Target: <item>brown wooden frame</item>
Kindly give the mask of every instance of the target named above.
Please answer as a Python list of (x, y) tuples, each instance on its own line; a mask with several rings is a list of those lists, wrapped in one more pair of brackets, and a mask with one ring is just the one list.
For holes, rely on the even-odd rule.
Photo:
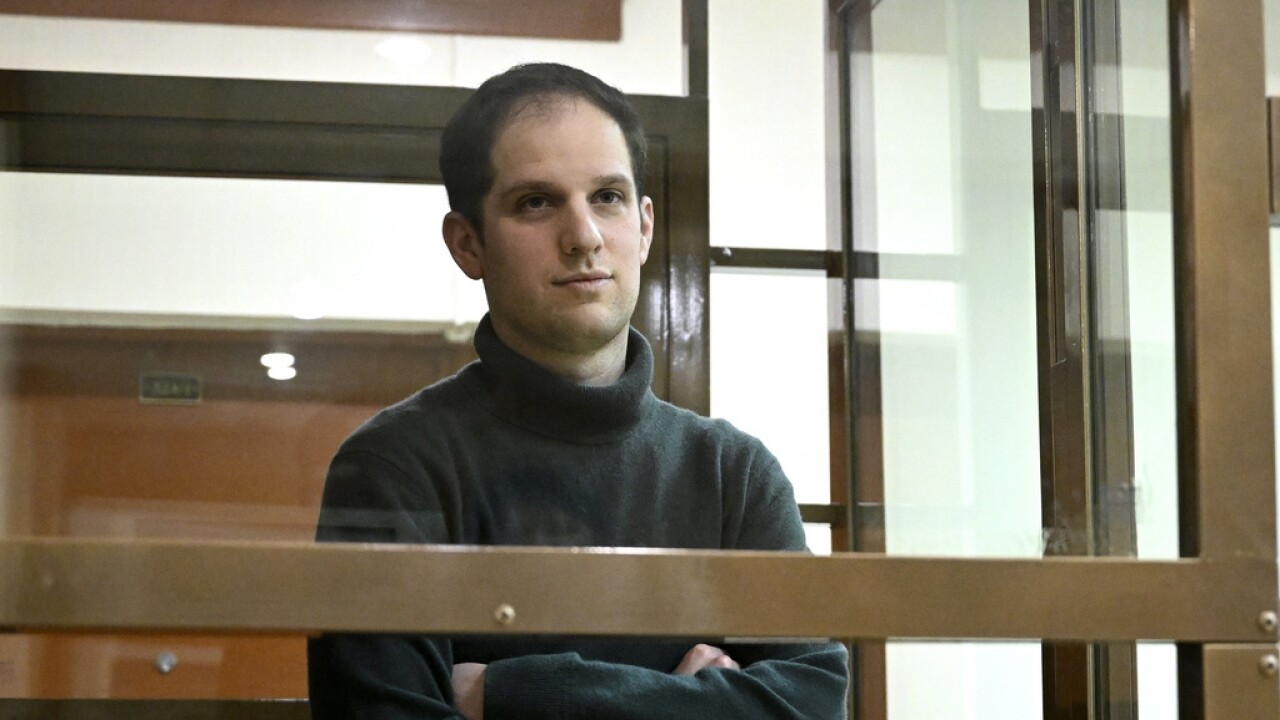
[(403, 0), (223, 0), (196, 2), (169, 2), (165, 0), (115, 0), (106, 3), (93, 0), (2, 0), (0, 13), (61, 17), (311, 28), (496, 35), (606, 41), (621, 39), (621, 0), (487, 0), (407, 2)]

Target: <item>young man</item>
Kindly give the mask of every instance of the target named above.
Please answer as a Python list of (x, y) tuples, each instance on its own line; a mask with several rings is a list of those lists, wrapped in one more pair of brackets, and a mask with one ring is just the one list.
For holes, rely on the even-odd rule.
[[(560, 65), (542, 64), (517, 67), (483, 84), (452, 119), (442, 138), (441, 164), (452, 210), (443, 221), (444, 240), (462, 272), (483, 282), (490, 307), (474, 338), (480, 360), (372, 418), (345, 441), (332, 462), (325, 489), (318, 540), (464, 544), (762, 549), (804, 551), (804, 537), (790, 485), (772, 455), (757, 441), (722, 421), (712, 421), (658, 400), (651, 392), (652, 356), (646, 340), (629, 326), (653, 233), (654, 204), (643, 193), (645, 142), (638, 118), (622, 94), (586, 73)], [(499, 637), (326, 636), (308, 644), (312, 712), (317, 720), (364, 718), (566, 719), (785, 718), (843, 718), (847, 658), (836, 644), (775, 645)]]

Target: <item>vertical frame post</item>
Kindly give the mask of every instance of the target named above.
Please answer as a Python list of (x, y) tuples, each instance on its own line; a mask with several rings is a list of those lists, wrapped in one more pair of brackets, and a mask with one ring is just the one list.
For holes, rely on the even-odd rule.
[[(850, 551), (880, 553), (887, 552), (884, 522), (884, 471), (879, 330), (858, 328), (856, 318), (878, 315), (878, 273), (876, 226), (874, 102), (872, 17), (875, 4), (869, 0), (832, 1), (829, 12), (840, 38), (838, 83), (839, 87), (841, 182), (840, 208), (841, 222), (840, 244), (843, 281), (838, 302), (844, 318), (843, 346), (838, 350), (844, 361), (843, 383), (846, 424), (844, 428), (848, 537)], [(856, 720), (883, 720), (888, 717), (886, 643), (882, 640), (862, 640), (851, 645), (852, 694), (850, 716)]]
[[(1220, 559), (1275, 559), (1276, 538), (1268, 229), (1269, 217), (1262, 4), (1257, 0), (1224, 3), (1211, 0), (1172, 0), (1174, 139), (1174, 223), (1175, 235), (1179, 460), (1183, 555)], [(1273, 608), (1276, 585), (1274, 573), (1246, 590), (1258, 596), (1259, 612)]]
[[(1170, 0), (1174, 184), (1175, 281), (1180, 549), (1182, 556), (1225, 561), (1242, 558), (1271, 560), (1237, 592), (1255, 601), (1258, 613), (1274, 611), (1277, 591), (1273, 405), (1271, 365), (1267, 150), (1262, 2), (1253, 0), (1224, 3), (1211, 0)], [(1221, 693), (1227, 649), (1210, 652), (1185, 642), (1178, 647), (1181, 719), (1220, 718), (1230, 702)], [(1275, 629), (1259, 622), (1259, 641), (1275, 642)]]
[(1206, 645), (1203, 650), (1203, 670), (1204, 674), (1203, 713), (1205, 720), (1273, 720), (1280, 716), (1280, 682), (1278, 674), (1277, 646), (1264, 644), (1245, 645)]

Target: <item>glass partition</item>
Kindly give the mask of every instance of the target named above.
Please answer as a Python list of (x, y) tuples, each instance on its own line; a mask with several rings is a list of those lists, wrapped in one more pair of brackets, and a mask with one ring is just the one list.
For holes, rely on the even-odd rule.
[(449, 210), (443, 186), (274, 180), (0, 172), (0, 191), (13, 205), (0, 221), (0, 235), (8, 260), (0, 271), (0, 312), (15, 319), (25, 315), (84, 319), (124, 314), (138, 315), (137, 322), (237, 326), (248, 329), (271, 320), (297, 319), (296, 327), (396, 327), (428, 329), (475, 323), (485, 312), (482, 288), (457, 272), (438, 233), (438, 221)]
[[(599, 550), (430, 549), (313, 545), (324, 475), (342, 438), (373, 413), (473, 359), (467, 335), (485, 304), (439, 252), (440, 190), (423, 176), (404, 183), (222, 177), (208, 167), (156, 168), (0, 172), (0, 579), (8, 588), (0, 613), (21, 631), (0, 635), (0, 695), (11, 698), (280, 698), (304, 693), (304, 632), (421, 629), (474, 636), (584, 634), (885, 637), (879, 682), (882, 718), (1050, 717), (1053, 705), (1107, 702), (1125, 718), (1137, 697), (1144, 718), (1171, 717), (1178, 666), (1169, 645), (1133, 647), (1140, 638), (1261, 645), (1274, 642), (1273, 595), (1250, 581), (1275, 570), (1223, 543), (1177, 562), (1067, 561), (1056, 554), (1177, 557), (1176, 478), (1205, 495), (1204, 526), (1250, 509), (1222, 487), (1230, 462), (1192, 477), (1174, 461), (1174, 300), (1173, 99), (1152, 88), (1169, 80), (1168, 45), (1141, 33), (1168, 34), (1167, 7), (1151, 2), (1108, 15), (1116, 43), (1100, 56), (1088, 13), (1050, 31), (1033, 5), (997, 0), (898, 0), (845, 4), (839, 17), (814, 3), (711, 3), (712, 35), (728, 53), (710, 61), (710, 98), (637, 98), (650, 127), (659, 220), (636, 323), (654, 342), (654, 391), (724, 417), (765, 439), (793, 479), (800, 503), (820, 505), (838, 531), (881, 530), (884, 551), (823, 557)], [(251, 149), (262, 124), (279, 123), (277, 139), (323, 126), (356, 135), (374, 128), (406, 129), (356, 102), (372, 84), (468, 85), (508, 63), (538, 55), (594, 69), (631, 92), (681, 94), (686, 64), (663, 56), (645, 65), (653, 47), (683, 49), (675, 3), (625, 2), (624, 38), (606, 48), (495, 38), (428, 38), (403, 72), (310, 61), (306, 52), (365, 53), (369, 35), (331, 31), (240, 30), (0, 16), (0, 67), (331, 80), (271, 86), (308, 102), (262, 105), (288, 119), (235, 116), (222, 102), (265, 85), (235, 84), (214, 102), (131, 117), (118, 106), (82, 113), (100, 126), (195, 124)], [(43, 105), (40, 129), (14, 97), (40, 104), (56, 94), (6, 92), (0, 161), (19, 168), (47, 130), (76, 112)], [(205, 48), (241, 44), (260, 54), (272, 42), (299, 49), (271, 70), (220, 69)], [(707, 274), (709, 246), (761, 250), (791, 272)], [(871, 488), (881, 501), (838, 500), (827, 478), (844, 476), (835, 417), (854, 412), (853, 461), (854, 491)], [(573, 497), (519, 519), (562, 539), (595, 518)], [(852, 357), (836, 359), (829, 289), (843, 269)], [(1202, 338), (1193, 350), (1207, 359), (1192, 401), (1222, 399), (1221, 377), (1233, 374)], [(354, 513), (345, 518), (380, 540), (423, 519)], [(871, 403), (845, 408), (831, 368), (847, 361)], [(1078, 443), (1078, 466), (1046, 471), (1047, 445)], [(1257, 310), (1245, 300), (1219, 306), (1198, 280), (1208, 320)], [(651, 46), (628, 46), (626, 23), (661, 23)], [(697, 528), (707, 508), (694, 502), (660, 519)], [(781, 98), (752, 114), (751, 75)], [(446, 600), (426, 613), (404, 588), (436, 591)], [(456, 87), (403, 98), (458, 103)], [(1219, 222), (1195, 246), (1235, 242)], [(125, 46), (156, 47), (156, 57), (112, 59)], [(811, 524), (808, 545), (821, 553), (836, 542)], [(1042, 30), (1056, 38), (1072, 58), (1048, 58)], [(1113, 518), (1135, 530), (1136, 544), (1115, 543)], [(1037, 641), (1038, 637), (1126, 641), (1108, 646)], [(842, 91), (825, 91), (838, 63), (849, 66)], [(58, 63), (47, 44), (84, 46)], [(717, 327), (708, 379), (707, 312)], [(1241, 348), (1257, 337), (1220, 323)], [(1258, 473), (1245, 468), (1240, 487), (1256, 494)], [(832, 240), (848, 229), (842, 269)], [(1215, 262), (1207, 257), (1181, 258), (1192, 270)], [(769, 40), (793, 62), (766, 57)], [(1203, 421), (1221, 439), (1227, 420)], [(645, 516), (658, 493), (639, 493)], [(920, 642), (954, 636), (987, 642)], [(190, 65), (172, 47), (192, 46)], [(1045, 75), (1082, 64), (1079, 75)]]
[[(1039, 557), (1045, 548), (1040, 519), (1034, 182), (1029, 23), (1026, 3), (932, 0), (865, 5), (846, 14), (849, 58), (853, 251), (866, 259), (851, 284), (855, 343), (875, 357), (874, 381), (880, 433), (854, 436), (854, 452), (883, 455), (883, 477), (859, 477), (859, 483), (883, 483), (885, 551), (902, 555)], [(890, 719), (992, 717), (1036, 718), (1042, 716), (1041, 651), (1036, 644), (890, 643), (885, 646), (885, 717)]]
[[(1168, 7), (1163, 2), (1120, 3), (1116, 70), (1099, 79), (1108, 83), (1098, 94), (1108, 93), (1095, 110), (1096, 126), (1111, 144), (1108, 152), (1122, 151), (1113, 182), (1123, 195), (1099, 195), (1104, 204), (1097, 212), (1099, 268), (1095, 289), (1100, 337), (1099, 395), (1112, 396), (1110, 402), (1131, 405), (1132, 443), (1131, 458), (1111, 471), (1118, 475), (1110, 501), (1112, 515), (1136, 514), (1135, 553), (1142, 558), (1177, 558), (1177, 439), (1175, 397), (1174, 296), (1172, 152), (1169, 87)], [(1128, 361), (1130, 382), (1108, 385), (1107, 370)], [(1123, 428), (1109, 428), (1102, 422), (1097, 432), (1124, 435)], [(1122, 490), (1131, 483), (1132, 493)]]
[(855, 199), (854, 251), (874, 259), (876, 275), (853, 281), (854, 333), (879, 351), (887, 541), (889, 553), (1034, 556), (1041, 552), (1035, 306), (1035, 232), (1031, 108), (1027, 87), (1031, 64), (1025, 9), (1005, 3), (953, 3), (941, 1), (928, 3), (883, 2), (849, 30), (865, 43), (854, 51), (852, 82), (872, 89), (873, 103), (852, 106), (854, 128), (852, 172), (872, 190)]
[[(521, 62), (555, 60), (581, 67), (634, 94), (685, 95), (685, 54), (680, 0), (627, 0), (621, 3), (621, 31), (618, 40), (564, 40), (509, 36), (395, 31), (396, 18), (370, 17), (387, 24), (388, 30), (345, 30), (21, 15), (0, 15), (0, 67), (11, 69), (413, 85), (474, 87), (493, 74)], [(513, 8), (512, 14), (528, 13), (528, 8)], [(492, 25), (507, 27), (496, 19)]]
[[(435, 165), (438, 130), (461, 96), (449, 86), (470, 87), (517, 62), (558, 60), (587, 70), (633, 94), (682, 96), (687, 82), (680, 1), (622, 2), (622, 37), (608, 41), (277, 28), (0, 15), (0, 69), (119, 74), (112, 92), (93, 87), (93, 75), (47, 76), (35, 81), (82, 90), (34, 91), (24, 81), (0, 123), (0, 161), (24, 171), (0, 171), (0, 534), (4, 540), (59, 538), (63, 540), (310, 543), (314, 539), (327, 469), (343, 438), (377, 412), (473, 361), (472, 334), (487, 305), (481, 287), (458, 272), (441, 239), (440, 222), (448, 208)], [(305, 636), (295, 633), (240, 633), (223, 628), (219, 634), (14, 633), (0, 637), (0, 695), (10, 698), (140, 698), (224, 699), (306, 698)], [(650, 188), (658, 207), (656, 237), (635, 322), (654, 342), (654, 391), (673, 398), (671, 366), (683, 362), (683, 345), (669, 342), (671, 294), (694, 295), (706, 272), (678, 279), (705, 238), (705, 207), (686, 188), (705, 159), (705, 108), (674, 111), (675, 98), (636, 98), (650, 134)], [(190, 82), (172, 76), (308, 81), (273, 86)], [(175, 93), (167, 96), (134, 77), (150, 75)], [(87, 173), (72, 146), (94, 156)], [(209, 90), (247, 93), (240, 104)], [(291, 153), (301, 166), (269, 165)], [(412, 169), (387, 171), (388, 159)]]
[[(825, 275), (814, 272), (766, 275), (744, 272), (714, 272), (710, 284), (712, 303), (711, 409), (713, 416), (723, 417), (763, 440), (777, 457), (795, 488), (797, 502), (804, 504), (828, 504), (831, 500), (829, 457), (827, 358), (823, 350), (827, 343)], [(810, 525), (809, 546), (815, 553), (827, 554), (832, 550), (830, 526)]]

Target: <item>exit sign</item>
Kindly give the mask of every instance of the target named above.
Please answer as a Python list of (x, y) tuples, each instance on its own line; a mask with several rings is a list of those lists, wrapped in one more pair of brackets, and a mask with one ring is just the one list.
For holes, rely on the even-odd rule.
[(202, 400), (202, 387), (201, 378), (196, 375), (167, 372), (147, 372), (141, 374), (139, 396), (140, 402), (159, 404), (196, 404)]

